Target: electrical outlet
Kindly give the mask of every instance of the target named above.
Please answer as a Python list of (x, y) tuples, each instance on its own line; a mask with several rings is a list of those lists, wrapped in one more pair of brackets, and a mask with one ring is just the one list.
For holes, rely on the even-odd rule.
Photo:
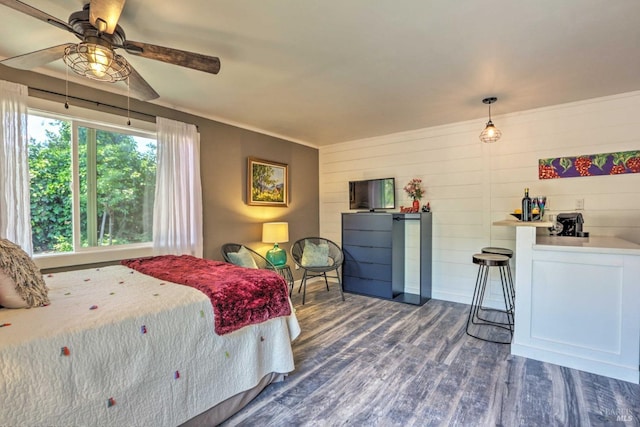
[(575, 208), (577, 210), (584, 210), (584, 199), (582, 198), (578, 199), (576, 199)]

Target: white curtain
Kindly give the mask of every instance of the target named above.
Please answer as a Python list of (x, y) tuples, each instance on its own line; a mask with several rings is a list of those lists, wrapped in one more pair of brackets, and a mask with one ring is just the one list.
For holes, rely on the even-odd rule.
[(200, 173), (200, 152), (199, 135), (195, 126), (164, 118), (157, 117), (157, 158), (158, 162), (155, 197), (153, 227), (153, 237), (154, 253), (159, 254), (190, 255), (202, 257), (203, 251), (202, 210), (202, 195)]
[(31, 255), (32, 249), (30, 214), (30, 190), (28, 164), (27, 120), (28, 116), (27, 102), (28, 96), (28, 87), (26, 86), (5, 81), (0, 81), (0, 146), (0, 236), (20, 245), (24, 251)]

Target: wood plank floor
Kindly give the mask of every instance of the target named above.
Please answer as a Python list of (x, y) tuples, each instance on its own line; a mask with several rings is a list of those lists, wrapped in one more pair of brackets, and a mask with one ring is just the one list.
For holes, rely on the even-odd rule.
[(300, 294), (294, 294), (293, 300), (303, 333), (294, 343), (296, 369), (284, 382), (271, 385), (243, 410), (226, 422), (224, 426), (438, 426), (565, 426), (640, 425), (640, 386), (550, 364), (510, 355), (509, 345), (487, 343), (467, 336), (464, 332), (469, 305), (433, 300), (420, 307), (345, 293), (346, 302), (342, 302), (335, 284), (328, 293), (322, 282), (309, 284), (306, 304), (302, 307)]

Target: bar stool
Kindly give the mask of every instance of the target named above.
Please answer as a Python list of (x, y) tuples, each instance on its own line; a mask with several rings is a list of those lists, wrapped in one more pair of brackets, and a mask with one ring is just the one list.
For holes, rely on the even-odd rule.
[[(505, 255), (488, 253), (473, 254), (473, 263), (479, 265), (478, 273), (470, 310), (467, 322), (466, 331), (468, 335), (481, 340), (501, 344), (510, 344), (513, 336), (514, 322), (514, 301), (509, 282), (509, 278), (507, 270), (509, 262), (509, 257)], [(505, 315), (506, 321), (491, 320), (479, 316), (480, 310), (489, 310), (482, 307), (483, 302), (488, 280), (489, 272), (491, 267), (497, 267), (499, 271), (503, 294), (505, 310), (494, 310)], [(470, 331), (471, 324), (479, 326), (486, 326), (504, 329), (509, 331), (509, 340), (507, 341), (484, 338)]]
[[(511, 249), (499, 247), (485, 247), (481, 249), (481, 253), (489, 253), (503, 255), (507, 256), (510, 260), (512, 258), (514, 253)], [(515, 289), (511, 270), (509, 262), (507, 265), (507, 271), (508, 275), (511, 294), (513, 299), (515, 299)]]
[[(508, 301), (510, 301), (511, 305), (509, 309), (512, 315), (515, 308), (515, 289), (511, 271), (510, 266), (510, 262), (508, 262), (506, 267), (507, 271), (507, 286), (512, 298)], [(511, 249), (499, 247), (485, 247), (481, 249), (481, 253), (487, 253), (507, 256), (510, 260), (512, 257), (514, 252)], [(490, 322), (489, 320), (480, 316), (480, 312), (486, 311), (491, 312), (498, 312), (505, 313), (505, 310), (496, 309), (490, 308), (485, 308), (480, 306), (478, 315), (478, 319)], [(481, 301), (483, 300), (484, 296), (483, 293)]]

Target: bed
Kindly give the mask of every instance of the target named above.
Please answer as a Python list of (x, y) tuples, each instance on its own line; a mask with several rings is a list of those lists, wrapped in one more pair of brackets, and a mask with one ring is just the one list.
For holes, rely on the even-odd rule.
[[(288, 315), (278, 315), (265, 319), (265, 310), (240, 316), (240, 324), (233, 327), (225, 323), (220, 331), (215, 313), (219, 309), (229, 309), (232, 301), (225, 299), (216, 307), (205, 291), (141, 273), (139, 266), (116, 265), (102, 268), (73, 271), (45, 276), (50, 305), (27, 309), (0, 308), (0, 394), (2, 398), (0, 426), (135, 425), (146, 426), (215, 425), (231, 415), (272, 381), (277, 381), (294, 369), (291, 342), (301, 333), (293, 308), (287, 296)], [(255, 274), (265, 274), (280, 281), (286, 296), (289, 292), (286, 283), (272, 271), (252, 272), (248, 269), (210, 260), (212, 268), (222, 270), (226, 286), (232, 289), (235, 278), (244, 275), (252, 279)], [(268, 297), (262, 294), (248, 305)]]

